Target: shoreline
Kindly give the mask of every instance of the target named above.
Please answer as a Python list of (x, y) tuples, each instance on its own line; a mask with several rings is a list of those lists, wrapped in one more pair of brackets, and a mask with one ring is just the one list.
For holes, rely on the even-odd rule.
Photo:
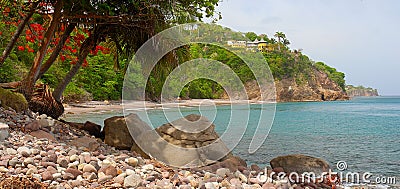
[(190, 100), (180, 100), (162, 103), (159, 103), (147, 101), (133, 101), (128, 104), (123, 105), (121, 101), (92, 101), (77, 103), (70, 103), (64, 104), (65, 111), (62, 117), (67, 117), (70, 115), (79, 115), (99, 112), (100, 113), (112, 112), (123, 111), (124, 108), (128, 110), (158, 109), (168, 108), (187, 107), (198, 107), (203, 105), (208, 106), (220, 106), (229, 105), (252, 104), (266, 104), (271, 103), (266, 101), (244, 100), (233, 100), (235, 101), (220, 99), (194, 99)]

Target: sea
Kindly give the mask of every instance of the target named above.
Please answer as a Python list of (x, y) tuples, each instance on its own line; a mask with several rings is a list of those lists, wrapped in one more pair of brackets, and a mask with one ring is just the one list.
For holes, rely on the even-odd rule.
[[(351, 172), (360, 174), (371, 173), (373, 177), (394, 178), (400, 183), (400, 97), (390, 97), (381, 96), (377, 97), (360, 97), (345, 101), (319, 102), (303, 102), (277, 103), (275, 109), (275, 115), (270, 129), (263, 129), (260, 136), (266, 136), (265, 140), (254, 153), (249, 153), (249, 145), (259, 124), (261, 112), (271, 107), (259, 104), (243, 105), (232, 105), (189, 107), (182, 107), (178, 109), (131, 110), (135, 113), (149, 118), (146, 122), (156, 127), (189, 114), (201, 114), (209, 119), (215, 124), (217, 133), (227, 136), (228, 140), (223, 142), (229, 143), (236, 142), (239, 136), (239, 143), (234, 145), (233, 154), (241, 157), (249, 164), (256, 164), (262, 167), (268, 167), (271, 159), (278, 156), (293, 154), (303, 154), (324, 159), (330, 164), (333, 171)], [(69, 121), (81, 122), (90, 121), (103, 125), (104, 119), (117, 115), (122, 115), (122, 112), (89, 113), (82, 115), (68, 115), (65, 119)], [(246, 128), (241, 137), (234, 132), (229, 138), (231, 130), (227, 129), (230, 124), (235, 128)], [(237, 120), (246, 119), (249, 114), (247, 124)], [(165, 118), (165, 112), (169, 112), (169, 118)], [(272, 114), (266, 114), (269, 120)], [(237, 112), (232, 115), (232, 108)]]

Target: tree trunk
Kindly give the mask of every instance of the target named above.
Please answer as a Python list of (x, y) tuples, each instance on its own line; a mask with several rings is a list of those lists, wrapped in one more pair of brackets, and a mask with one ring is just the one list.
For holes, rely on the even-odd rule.
[(53, 95), (56, 101), (61, 101), (62, 94), (66, 87), (71, 81), (73, 77), (77, 74), (79, 70), (90, 51), (92, 49), (97, 45), (97, 39), (93, 33), (91, 36), (86, 39), (85, 40), (82, 45), (79, 52), (78, 59), (77, 63), (73, 66), (67, 75), (66, 75), (61, 83), (59, 83), (55, 90), (54, 89)]
[(4, 50), (1, 57), (0, 58), (0, 66), (3, 64), (11, 52), (18, 39), (20, 35), (24, 29), (29, 20), (32, 16), (34, 13), (39, 2), (39, 1), (33, 3), (31, 8), (29, 12), (21, 22), (18, 26), (17, 30), (15, 32), (12, 37), (10, 41)]
[(56, 101), (52, 94), (48, 85), (41, 85), (35, 87), (35, 91), (34, 91), (30, 102), (29, 103), (29, 109), (34, 112), (38, 112), (41, 114), (45, 114), (55, 119), (56, 119), (61, 116), (64, 112), (64, 108), (62, 103), (58, 101)]
[(30, 71), (27, 76), (22, 82), (22, 87), (20, 88), (20, 92), (24, 95), (27, 101), (29, 102), (32, 96), (33, 91), (35, 82), (37, 77), (39, 73), (40, 68), (44, 58), (47, 50), (57, 26), (60, 22), (62, 6), (62, 0), (58, 0), (56, 3), (54, 11), (53, 19), (50, 24), (45, 34), (38, 52), (37, 52), (35, 57), (31, 68)]
[(76, 25), (76, 23), (72, 23), (68, 25), (59, 42), (56, 46), (52, 53), (45, 63), (43, 64), (37, 77), (35, 80), (36, 81), (42, 77), (44, 73), (48, 71), (48, 70), (57, 58), (63, 47), (66, 41), (75, 27)]

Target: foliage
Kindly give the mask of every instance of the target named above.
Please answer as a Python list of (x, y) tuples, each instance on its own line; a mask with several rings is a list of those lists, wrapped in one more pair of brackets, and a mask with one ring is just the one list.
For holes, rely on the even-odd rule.
[(322, 62), (317, 62), (316, 64), (315, 62), (315, 67), (321, 71), (325, 72), (328, 76), (331, 79), (335, 82), (345, 91), (346, 89), (345, 78), (344, 80), (345, 76), (346, 75), (342, 72), (338, 72), (335, 68), (329, 66)]

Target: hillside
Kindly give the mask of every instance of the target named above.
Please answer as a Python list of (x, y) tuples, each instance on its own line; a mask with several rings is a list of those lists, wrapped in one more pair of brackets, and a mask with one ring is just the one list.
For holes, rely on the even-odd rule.
[(346, 88), (347, 93), (349, 97), (366, 96), (379, 96), (377, 89), (374, 89), (369, 87), (359, 86), (347, 85)]
[[(246, 87), (250, 99), (256, 99), (261, 100), (255, 85), (254, 76), (247, 66), (236, 54), (241, 51), (250, 49), (246, 46), (237, 46), (228, 51), (229, 41), (241, 41), (250, 42), (249, 39), (254, 40), (248, 44), (256, 45), (249, 50), (256, 52), (261, 52), (269, 66), (275, 81), (277, 98), (279, 102), (298, 101), (319, 101), (342, 100), (348, 99), (345, 90), (345, 75), (324, 63), (314, 61), (298, 49), (289, 49), (290, 42), (283, 32), (278, 32), (272, 37), (262, 34), (257, 35), (253, 31), (245, 34), (215, 25), (209, 25), (189, 32), (197, 33), (199, 39), (204, 33), (208, 40), (216, 40), (220, 45), (191, 44), (177, 49), (174, 55), (180, 58), (178, 62), (162, 61), (154, 68), (146, 85), (146, 100), (159, 101), (163, 84), (170, 72), (180, 64), (198, 58), (204, 58), (216, 60), (229, 66), (239, 77)], [(115, 54), (104, 54), (100, 52), (95, 56), (87, 57), (88, 65), (81, 69), (64, 91), (64, 101), (111, 100), (121, 100), (124, 74), (130, 60), (128, 57), (122, 58), (115, 64), (117, 60)], [(198, 98), (209, 98), (214, 99), (226, 97), (225, 90), (218, 84), (208, 79), (197, 79), (185, 85), (180, 94), (181, 99)], [(0, 83), (4, 83), (23, 79), (22, 75), (28, 72), (29, 64), (28, 59), (33, 57), (32, 53), (28, 54), (24, 51), (14, 51), (10, 57), (0, 69)], [(57, 61), (39, 81), (55, 88), (71, 67), (70, 63), (57, 58)], [(257, 43), (263, 44), (262, 49), (258, 49)], [(213, 37), (206, 35), (211, 33)], [(144, 79), (138, 76), (138, 80)]]
[[(345, 92), (345, 86), (344, 73), (338, 71), (322, 62), (315, 62), (301, 52), (301, 50), (292, 50), (287, 46), (291, 43), (282, 32), (279, 38), (269, 37), (265, 34), (257, 35), (252, 32), (246, 33), (245, 35), (238, 32), (234, 32), (226, 28), (218, 27), (214, 27), (213, 30), (218, 36), (224, 36), (220, 41), (226, 46), (233, 46), (230, 52), (223, 48), (217, 46), (200, 44), (193, 44), (188, 47), (192, 59), (203, 58), (216, 60), (229, 66), (240, 78), (245, 85), (250, 99), (261, 100), (258, 88), (251, 70), (247, 66), (236, 54), (240, 51), (244, 50), (249, 51), (261, 52), (269, 66), (275, 81), (277, 101), (281, 102), (300, 101), (323, 101), (346, 100), (348, 97)], [(181, 98), (228, 98), (221, 86), (214, 82), (206, 79), (199, 79), (187, 84), (181, 93)], [(247, 43), (252, 44), (262, 41), (266, 45), (261, 48), (243, 45), (244, 35), (255, 41), (252, 43), (248, 40)]]

